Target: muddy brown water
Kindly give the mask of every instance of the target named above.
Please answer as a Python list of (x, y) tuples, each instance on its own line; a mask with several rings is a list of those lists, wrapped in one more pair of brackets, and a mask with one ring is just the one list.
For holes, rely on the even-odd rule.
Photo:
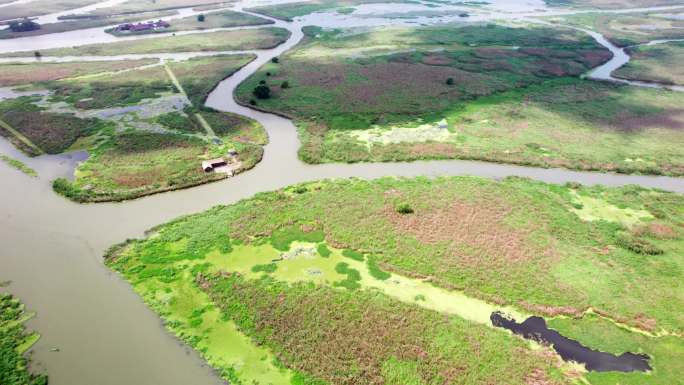
[(527, 339), (551, 346), (564, 360), (584, 364), (587, 370), (600, 372), (613, 371), (627, 372), (651, 370), (648, 355), (625, 352), (618, 356), (613, 354), (591, 349), (570, 338), (565, 337), (553, 329), (549, 329), (544, 319), (536, 316), (530, 317), (521, 323), (515, 321), (498, 312), (493, 312), (490, 318), (494, 326), (506, 329)]
[[(295, 23), (276, 22), (292, 31), (292, 37), (284, 44), (274, 49), (258, 52), (258, 58), (225, 81), (210, 95), (207, 104), (221, 110), (236, 112), (257, 120), (265, 126), (270, 138), (263, 161), (250, 171), (230, 179), (186, 190), (156, 195), (128, 202), (82, 205), (71, 202), (53, 193), (49, 182), (55, 178), (72, 175), (78, 157), (50, 156), (27, 158), (4, 139), (0, 139), (0, 152), (23, 161), (40, 173), (35, 179), (0, 163), (0, 281), (12, 280), (9, 290), (23, 300), (38, 315), (28, 324), (43, 335), (33, 350), (36, 366), (47, 371), (52, 385), (189, 384), (217, 384), (221, 382), (195, 353), (166, 333), (156, 314), (149, 310), (127, 284), (103, 265), (101, 257), (106, 248), (127, 238), (142, 237), (146, 229), (180, 216), (202, 211), (218, 204), (229, 204), (263, 191), (274, 190), (294, 183), (339, 177), (375, 178), (385, 176), (407, 176), (473, 175), (495, 179), (516, 175), (553, 183), (575, 181), (587, 184), (621, 185), (636, 184), (684, 193), (684, 179), (661, 177), (591, 173), (554, 169), (543, 169), (470, 161), (422, 161), (407, 163), (305, 165), (297, 159), (296, 153), (299, 143), (294, 125), (289, 120), (273, 115), (259, 112), (237, 105), (232, 98), (234, 88), (261, 65), (295, 45), (302, 37), (300, 26), (313, 20), (309, 18)], [(46, 35), (58, 40), (60, 34)], [(29, 44), (22, 49), (33, 49)]]

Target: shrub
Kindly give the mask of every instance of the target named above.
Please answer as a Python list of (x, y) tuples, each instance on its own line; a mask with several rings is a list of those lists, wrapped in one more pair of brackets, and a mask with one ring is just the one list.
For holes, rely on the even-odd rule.
[(298, 241), (315, 243), (322, 242), (325, 236), (323, 232), (319, 230), (309, 232), (305, 232), (296, 226), (292, 226), (279, 229), (271, 233), (270, 242), (274, 248), (280, 251), (288, 251), (292, 242)]
[(274, 262), (269, 264), (262, 264), (254, 265), (251, 269), (251, 271), (256, 273), (259, 272), (272, 273), (276, 271), (277, 270), (277, 266)]
[(277, 63), (275, 64), (279, 63), (279, 59), (278, 57), (274, 57), (271, 59), (272, 63)]
[(197, 21), (200, 22), (204, 22), (205, 20), (205, 15), (203, 14), (199, 14), (197, 17)]
[(254, 88), (253, 93), (258, 99), (266, 99), (270, 98), (271, 90), (269, 86), (262, 84), (261, 84)]
[(37, 58), (41, 57), (43, 55), (38, 51), (34, 51), (34, 56)]
[(64, 178), (58, 178), (53, 181), (52, 187), (55, 192), (73, 200), (79, 202), (84, 201), (85, 197), (82, 191), (74, 186), (70, 181)]
[(258, 104), (257, 103), (256, 100), (252, 99), (250, 99), (249, 104), (254, 106)]
[(401, 214), (410, 214), (414, 212), (414, 211), (408, 203), (402, 203), (397, 206), (396, 211)]
[(625, 249), (629, 250), (635, 253), (645, 255), (659, 255), (665, 253), (662, 249), (648, 241), (642, 238), (639, 238), (625, 232), (618, 232), (616, 236), (616, 244), (621, 247)]
[(264, 80), (260, 80), (259, 83), (261, 85), (265, 85), (266, 83), (266, 81)]
[(266, 76), (270, 76), (273, 74), (270, 72), (266, 72)]
[(348, 258), (363, 262), (365, 258), (364, 257), (362, 253), (352, 250), (348, 249), (344, 249), (346, 250), (343, 250), (342, 255)]
[(448, 79), (447, 77), (446, 84), (449, 85), (453, 85), (454, 83), (454, 79), (450, 77)]
[(361, 280), (361, 276), (358, 270), (350, 268), (348, 264), (344, 262), (339, 262), (335, 267), (335, 271), (340, 274), (344, 274), (348, 277), (341, 281), (334, 282), (333, 285), (337, 287), (344, 287), (350, 290), (355, 290), (361, 287), (359, 281)]
[(317, 245), (317, 251), (320, 256), (326, 258), (328, 258), (332, 253), (330, 249), (323, 243), (321, 243)]
[(283, 81), (281, 85), (281, 88), (286, 89), (290, 87), (288, 81)]
[(371, 276), (379, 280), (386, 280), (390, 278), (391, 274), (382, 270), (378, 265), (375, 257), (369, 257), (367, 260), (368, 269)]

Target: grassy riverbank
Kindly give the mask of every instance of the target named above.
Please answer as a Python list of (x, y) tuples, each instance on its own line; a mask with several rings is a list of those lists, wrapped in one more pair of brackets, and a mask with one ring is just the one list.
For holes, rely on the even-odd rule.
[(629, 48), (628, 52), (631, 57), (631, 61), (613, 73), (615, 77), (632, 80), (638, 80), (656, 82), (666, 84), (684, 85), (684, 67), (680, 65), (684, 60), (684, 41), (656, 45), (652, 46), (641, 46)]
[(557, 6), (569, 6), (583, 8), (614, 9), (639, 8), (648, 7), (665, 6), (680, 5), (681, 3), (677, 0), (544, 0), (548, 5)]
[[(297, 122), (302, 143), (299, 153), (301, 159), (309, 163), (377, 161), (406, 161), (420, 159), (473, 159), (533, 166), (653, 174), (684, 175), (684, 157), (678, 149), (684, 142), (684, 118), (679, 94), (669, 92), (625, 87), (578, 79), (579, 75), (607, 60), (610, 54), (581, 32), (540, 28), (517, 28), (489, 25), (485, 26), (400, 28), (365, 31), (327, 31), (311, 28), (302, 43), (275, 63), (265, 65), (237, 89), (237, 98), (244, 103), (256, 103), (258, 108), (288, 115)], [(269, 86), (272, 91), (268, 99), (257, 99), (252, 92), (262, 82)]]
[(344, 12), (348, 12), (350, 6), (363, 4), (382, 3), (399, 3), (410, 2), (406, 0), (312, 0), (314, 1), (298, 2), (260, 6), (246, 9), (246, 10), (286, 21), (292, 21), (294, 17), (303, 16), (315, 12), (325, 11), (338, 9)]
[[(247, 383), (256, 379), (257, 365), (274, 361), (274, 367), (260, 369), (281, 379), (275, 383), (335, 384), (340, 383), (455, 383), (467, 377), (466, 383), (521, 384), (536, 380), (556, 384), (567, 383), (572, 372), (545, 351), (530, 350), (520, 339), (487, 326), (491, 310), (512, 305), (511, 313), (581, 317), (589, 308), (621, 323), (648, 333), (684, 333), (680, 308), (684, 303), (684, 292), (678, 289), (683, 265), (678, 257), (684, 250), (681, 227), (684, 202), (679, 195), (634, 187), (614, 188), (549, 185), (513, 177), (499, 182), (476, 178), (352, 180), (327, 181), (294, 186), (184, 218), (156, 228), (147, 240), (132, 241), (111, 250), (106, 263), (124, 276), (152, 308), (161, 314), (170, 330), (200, 351), (226, 378)], [(663, 384), (681, 371), (676, 363), (676, 350), (668, 350), (667, 341), (654, 338), (639, 342), (638, 332), (627, 333), (638, 342), (629, 349), (651, 353), (654, 373), (610, 374), (587, 374), (593, 378), (625, 378)], [(216, 334), (249, 342), (250, 349), (268, 349), (267, 359), (253, 362), (214, 343)], [(597, 342), (595, 348), (613, 352), (613, 340)]]
[[(86, 45), (70, 48), (58, 48), (41, 51), (44, 56), (80, 56), (84, 55), (101, 56), (129, 54), (170, 53), (245, 50), (266, 49), (275, 47), (288, 39), (289, 33), (286, 29), (270, 27), (270, 28), (212, 32), (153, 38), (104, 44), (96, 44)], [(0, 54), (4, 57), (15, 57), (34, 56), (33, 51)]]
[(39, 155), (43, 153), (57, 154), (66, 150), (80, 138), (86, 136), (91, 135), (105, 127), (106, 123), (94, 118), (80, 118), (71, 113), (51, 112), (42, 107), (35, 104), (40, 98), (34, 97), (21, 97), (0, 102), (0, 135), (4, 136), (20, 149), (30, 155)]
[(676, 17), (684, 15), (681, 9), (677, 10), (642, 13), (619, 14), (611, 13), (585, 13), (563, 16), (546, 17), (546, 20), (563, 25), (570, 25), (599, 32), (616, 45), (622, 47), (631, 45), (647, 43), (659, 39), (673, 39), (684, 38), (684, 20)]
[(152, 64), (159, 61), (156, 59), (143, 59), (139, 60), (99, 61), (90, 62), (47, 63), (6, 63), (0, 64), (0, 87), (15, 86), (70, 78), (109, 72), (115, 72)]
[(225, 1), (222, 0), (129, 0), (119, 4), (107, 7), (100, 7), (86, 14), (76, 16), (110, 16), (128, 14), (134, 14), (142, 12), (149, 12), (171, 10), (182, 8), (209, 6), (218, 6)]
[(39, 338), (36, 332), (31, 333), (26, 331), (24, 323), (34, 316), (30, 313), (27, 313), (23, 305), (9, 294), (0, 292), (0, 382), (4, 385), (45, 385), (49, 382), (47, 376), (30, 373), (28, 369), (29, 361), (25, 354)]
[(3, 7), (0, 16), (0, 20), (8, 20), (20, 18), (44, 15), (78, 8), (97, 3), (101, 0), (62, 0), (58, 1), (50, 0), (35, 0), (33, 1), (21, 4), (10, 5)]
[(170, 62), (168, 65), (175, 75), (194, 106), (201, 109), (209, 94), (217, 86), (219, 82), (229, 77), (234, 73), (255, 59), (257, 55), (249, 54), (242, 55), (223, 55), (193, 58), (185, 61), (177, 62)]
[[(268, 138), (263, 127), (253, 120), (203, 107), (207, 96), (220, 82), (253, 60), (255, 55), (221, 55), (157, 64), (157, 59), (95, 62), (8, 64), (0, 67), (7, 69), (0, 77), (2, 84), (42, 91), (42, 95), (28, 96), (0, 101), (0, 133), (29, 155), (83, 151), (90, 153), (88, 159), (78, 166), (73, 180), (59, 179), (52, 184), (56, 192), (76, 201), (83, 202), (118, 201), (171, 190), (185, 188), (225, 178), (252, 168), (261, 160)], [(229, 170), (209, 174), (201, 169), (202, 160), (228, 156)]]
[(229, 150), (236, 150), (237, 154), (231, 167), (233, 174), (253, 168), (262, 158), (264, 145), (268, 139), (263, 127), (255, 121), (242, 117), (205, 108), (203, 104), (210, 91), (221, 81), (254, 59), (254, 55), (222, 55), (211, 57), (205, 57), (148, 68), (129, 71), (117, 74), (47, 83), (54, 92), (50, 99), (52, 103), (66, 102), (81, 113), (98, 116), (115, 127), (99, 131), (70, 149), (87, 149), (91, 156), (78, 167), (73, 182), (62, 179), (55, 181), (54, 187), (57, 192), (79, 202), (118, 201), (166, 191), (190, 187), (228, 177), (231, 173), (205, 173), (200, 166), (202, 160), (227, 156)]

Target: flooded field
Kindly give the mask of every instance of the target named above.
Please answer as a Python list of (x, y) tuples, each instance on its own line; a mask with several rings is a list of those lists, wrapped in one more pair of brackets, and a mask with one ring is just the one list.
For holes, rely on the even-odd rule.
[[(521, 176), (552, 183), (578, 182), (589, 185), (619, 186), (633, 184), (684, 193), (684, 179), (654, 176), (608, 174), (528, 167), (472, 161), (422, 161), (407, 163), (306, 165), (297, 158), (299, 143), (295, 126), (290, 120), (239, 105), (232, 99), (235, 88), (264, 64), (294, 47), (303, 37), (302, 26), (342, 27), (432, 23), (462, 21), (456, 12), (464, 7), (454, 6), (453, 13), (445, 17), (383, 18), (383, 11), (395, 13), (431, 11), (429, 7), (385, 5), (358, 6), (352, 15), (324, 12), (298, 18), (292, 23), (275, 20), (272, 26), (286, 28), (292, 33), (286, 42), (273, 49), (221, 53), (253, 53), (258, 57), (220, 84), (208, 97), (207, 106), (249, 117), (261, 123), (269, 134), (270, 142), (264, 148), (264, 158), (254, 169), (229, 180), (116, 204), (79, 205), (56, 195), (50, 182), (58, 177), (73, 178), (74, 168), (88, 156), (82, 152), (65, 155), (44, 155), (30, 159), (4, 139), (0, 139), (0, 152), (25, 163), (36, 171), (39, 177), (34, 178), (0, 164), (0, 177), (3, 181), (0, 191), (0, 241), (4, 246), (0, 251), (0, 281), (13, 281), (8, 289), (38, 315), (27, 324), (43, 336), (33, 350), (37, 369), (47, 371), (53, 385), (186, 384), (218, 384), (222, 382), (195, 351), (168, 334), (158, 317), (120, 277), (104, 266), (101, 258), (107, 248), (126, 239), (143, 237), (147, 229), (180, 216), (194, 213), (221, 204), (230, 204), (260, 192), (273, 190), (296, 183), (327, 178), (402, 176), (472, 175), (498, 179), (508, 176)], [(363, 277), (362, 283), (403, 301), (412, 301), (417, 296), (425, 296), (424, 307), (461, 316), (478, 323), (488, 323), (491, 313), (498, 309), (458, 294), (445, 291), (415, 280), (397, 276), (385, 282)], [(40, 50), (122, 40), (104, 32), (104, 27), (26, 38), (0, 40), (0, 53)], [(504, 17), (521, 18), (554, 12), (547, 9), (542, 1), (494, 1), (482, 10), (468, 8), (474, 22)], [(182, 60), (200, 56), (212, 56), (218, 52), (130, 55), (123, 53), (112, 56), (43, 57), (43, 61), (98, 61), (155, 57), (166, 60)], [(594, 38), (615, 54), (611, 61), (591, 72), (590, 78), (614, 80), (610, 74), (629, 60), (626, 54), (594, 33)], [(64, 13), (87, 12), (96, 6), (88, 7), (38, 18), (41, 23), (53, 22)], [(239, 338), (226, 326), (219, 337), (239, 346)], [(0, 89), (0, 99), (35, 92)], [(301, 269), (295, 269), (299, 277), (284, 275), (283, 279), (314, 279), (318, 274), (301, 275)], [(2, 62), (37, 61), (34, 57), (20, 58), (3, 58)], [(321, 271), (330, 271), (332, 259), (314, 267)], [(195, 15), (196, 11), (184, 8), (176, 17)], [(252, 2), (241, 2), (231, 8), (239, 11)], [(133, 40), (160, 37), (155, 35), (123, 38)], [(263, 351), (246, 349), (255, 357), (263, 356)], [(111, 0), (97, 6), (118, 4), (123, 1)], [(649, 87), (660, 85), (632, 83)], [(278, 383), (277, 374), (269, 380)]]

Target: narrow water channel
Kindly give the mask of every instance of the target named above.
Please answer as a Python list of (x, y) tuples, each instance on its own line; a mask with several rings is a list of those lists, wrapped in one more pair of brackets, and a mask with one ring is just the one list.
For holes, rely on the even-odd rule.
[[(684, 193), (684, 179), (661, 177), (591, 173), (554, 169), (543, 169), (470, 161), (423, 161), (408, 163), (306, 165), (298, 160), (296, 154), (299, 143), (294, 125), (288, 120), (274, 115), (259, 112), (237, 105), (232, 96), (235, 87), (264, 63), (294, 46), (302, 38), (301, 27), (305, 21), (286, 23), (278, 21), (276, 25), (288, 28), (293, 34), (286, 43), (272, 50), (259, 51), (257, 59), (220, 84), (208, 99), (207, 106), (252, 117), (264, 125), (270, 137), (263, 160), (255, 169), (231, 179), (190, 189), (156, 195), (128, 202), (91, 205), (79, 205), (53, 194), (50, 184), (51, 179), (71, 174), (75, 165), (75, 158), (47, 156), (29, 159), (4, 140), (0, 140), (0, 152), (21, 160), (39, 172), (39, 178), (33, 178), (0, 164), (0, 245), (0, 281), (12, 280), (9, 290), (39, 314), (28, 325), (40, 331), (43, 337), (35, 347), (35, 361), (50, 373), (50, 383), (54, 385), (100, 385), (141, 384), (192, 385), (219, 384), (219, 380), (195, 353), (168, 335), (157, 316), (145, 306), (129, 285), (103, 266), (101, 258), (106, 248), (127, 238), (142, 237), (146, 229), (180, 216), (198, 212), (218, 204), (229, 204), (257, 193), (300, 182), (339, 177), (373, 178), (390, 175), (403, 176), (475, 175), (490, 178), (518, 175), (553, 183), (576, 181), (586, 184), (622, 185), (634, 184), (665, 189)], [(61, 33), (43, 38), (59, 40)], [(21, 50), (35, 49), (26, 43)], [(54, 346), (60, 352), (50, 352)]]

